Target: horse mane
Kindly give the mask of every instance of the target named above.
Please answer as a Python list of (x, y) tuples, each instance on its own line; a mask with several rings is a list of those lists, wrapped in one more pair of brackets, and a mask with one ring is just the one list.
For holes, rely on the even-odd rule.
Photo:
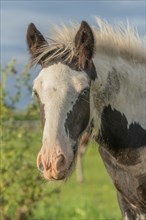
[[(95, 18), (98, 26), (91, 26), (94, 34), (95, 41), (94, 56), (99, 53), (106, 54), (113, 56), (120, 56), (127, 60), (133, 61), (137, 63), (146, 63), (145, 51), (143, 42), (140, 37), (137, 31), (131, 26), (130, 27), (128, 21), (126, 26), (118, 24), (114, 27), (109, 24), (98, 17)], [(72, 23), (69, 25), (62, 24), (59, 26), (56, 25), (51, 32), (51, 37), (47, 38), (48, 44), (42, 45), (42, 47), (37, 50), (36, 55), (31, 61), (32, 66), (37, 64), (42, 57), (45, 58), (46, 63), (52, 62), (52, 60), (58, 60), (63, 57), (64, 57), (65, 62), (70, 62), (74, 55), (75, 47), (74, 42), (75, 36), (79, 28), (80, 24)]]

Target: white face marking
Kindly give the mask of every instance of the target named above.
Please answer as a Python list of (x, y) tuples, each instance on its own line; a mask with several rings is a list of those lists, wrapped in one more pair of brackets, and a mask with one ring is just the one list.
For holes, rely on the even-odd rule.
[(79, 94), (84, 88), (89, 87), (89, 80), (87, 76), (84, 72), (75, 71), (63, 64), (59, 63), (51, 66), (42, 70), (34, 82), (33, 90), (37, 91), (39, 98), (41, 102), (44, 106), (45, 120), (43, 135), (43, 146), (48, 149), (52, 149), (56, 146), (63, 148), (62, 150), (66, 152), (66, 154), (72, 156), (72, 152), (71, 145), (74, 145), (74, 141), (69, 139), (69, 136), (67, 136), (64, 125), (68, 113), (72, 108), (73, 104), (75, 103), (77, 99)]

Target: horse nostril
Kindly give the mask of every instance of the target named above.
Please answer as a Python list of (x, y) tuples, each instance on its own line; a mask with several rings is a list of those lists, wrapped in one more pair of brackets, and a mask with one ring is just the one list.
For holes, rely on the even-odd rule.
[(66, 162), (65, 158), (63, 154), (61, 154), (61, 156), (60, 154), (58, 158), (57, 156), (56, 165), (56, 170), (59, 171), (64, 170), (66, 163)]
[(41, 172), (45, 171), (44, 170), (44, 167), (42, 163), (43, 162), (40, 162), (39, 167), (38, 167)]

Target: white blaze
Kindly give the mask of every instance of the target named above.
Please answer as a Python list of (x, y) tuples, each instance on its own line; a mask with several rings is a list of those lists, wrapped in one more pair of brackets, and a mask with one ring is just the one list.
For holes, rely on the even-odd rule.
[(59, 63), (43, 69), (35, 80), (33, 90), (36, 90), (39, 96), (41, 103), (44, 104), (45, 120), (44, 130), (43, 135), (43, 145), (49, 148), (53, 148), (57, 145), (63, 147), (65, 151), (71, 151), (67, 145), (74, 145), (73, 140), (70, 140), (66, 133), (64, 124), (68, 113), (72, 108), (77, 99), (79, 94), (85, 87), (89, 86), (89, 80), (87, 76), (84, 72), (75, 71), (63, 64)]

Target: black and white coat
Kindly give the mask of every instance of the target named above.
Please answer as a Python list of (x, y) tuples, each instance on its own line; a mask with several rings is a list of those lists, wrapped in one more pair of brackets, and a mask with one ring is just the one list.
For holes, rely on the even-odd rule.
[(32, 23), (28, 26), (27, 39), (28, 45), (32, 58), (32, 65), (39, 63), (42, 67), (41, 71), (34, 82), (33, 90), (39, 100), (44, 130), (43, 129), (42, 147), (38, 155), (37, 162), (38, 167), (42, 170), (46, 179), (55, 180), (66, 179), (69, 174), (73, 164), (77, 150), (77, 144), (81, 134), (90, 123), (90, 119), (94, 119), (94, 124), (100, 153), (107, 170), (113, 181), (118, 193), (118, 199), (124, 220), (142, 220), (146, 219), (146, 84), (146, 75), (145, 71), (146, 63), (143, 46), (137, 34), (131, 29), (114, 29), (108, 24), (97, 18), (98, 28), (91, 28), (84, 20), (79, 28), (78, 25), (58, 27), (54, 32), (52, 39), (48, 43)]

